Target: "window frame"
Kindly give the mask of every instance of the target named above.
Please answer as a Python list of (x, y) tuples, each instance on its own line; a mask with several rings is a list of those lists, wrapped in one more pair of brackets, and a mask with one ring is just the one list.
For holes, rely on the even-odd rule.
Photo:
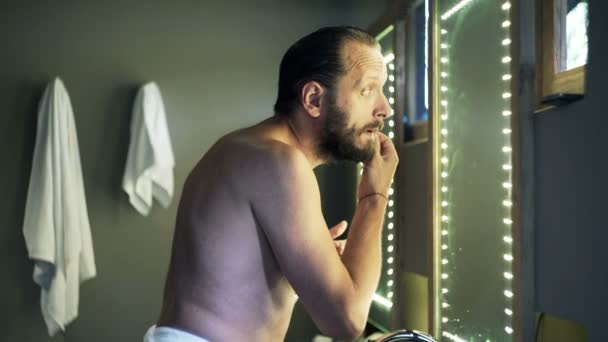
[(562, 32), (566, 22), (555, 23), (555, 18), (564, 18), (567, 7), (566, 0), (537, 0), (537, 37), (541, 44), (537, 44), (537, 69), (539, 72), (537, 79), (537, 108), (543, 107), (541, 100), (548, 96), (561, 93), (585, 94), (585, 81), (586, 65), (574, 68), (566, 71), (558, 72), (556, 67), (558, 63), (564, 63), (565, 51), (566, 47), (563, 41), (556, 45), (556, 36), (563, 36)]

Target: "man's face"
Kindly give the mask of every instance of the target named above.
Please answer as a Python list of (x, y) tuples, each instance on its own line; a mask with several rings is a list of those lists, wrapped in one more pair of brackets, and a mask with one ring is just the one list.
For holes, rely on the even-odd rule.
[(367, 162), (374, 156), (377, 134), (383, 127), (383, 119), (391, 115), (391, 109), (382, 90), (387, 77), (386, 67), (381, 53), (377, 48), (368, 46), (358, 43), (347, 43), (344, 49), (344, 62), (347, 73), (339, 79), (334, 89), (329, 91), (324, 102), (324, 120), (321, 130), (319, 149), (320, 154), (336, 161), (347, 160), (359, 162)]

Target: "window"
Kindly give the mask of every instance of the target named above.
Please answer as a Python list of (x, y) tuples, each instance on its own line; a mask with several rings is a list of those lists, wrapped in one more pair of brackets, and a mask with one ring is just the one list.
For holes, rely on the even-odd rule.
[(539, 7), (540, 39), (543, 43), (538, 46), (543, 50), (538, 51), (539, 61), (538, 98), (546, 100), (551, 97), (558, 97), (562, 94), (584, 94), (585, 67), (587, 60), (588, 42), (587, 38), (588, 16), (588, 0), (539, 0), (540, 8)]

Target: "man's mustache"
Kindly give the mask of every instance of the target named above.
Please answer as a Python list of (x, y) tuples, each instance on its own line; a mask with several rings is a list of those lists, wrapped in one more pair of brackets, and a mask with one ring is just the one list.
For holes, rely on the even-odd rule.
[(364, 128), (360, 131), (363, 133), (367, 131), (368, 130), (379, 129), (377, 130), (382, 131), (384, 125), (382, 121), (378, 121), (380, 122), (375, 122), (371, 124), (364, 126)]

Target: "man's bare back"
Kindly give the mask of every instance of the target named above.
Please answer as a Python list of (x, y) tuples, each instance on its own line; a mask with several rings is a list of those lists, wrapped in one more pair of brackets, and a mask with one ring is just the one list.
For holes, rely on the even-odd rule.
[[(319, 330), (326, 335), (343, 339), (353, 339), (362, 333), (380, 276), (382, 255), (381, 234), (390, 185), (398, 162), (396, 150), (390, 139), (381, 132), (383, 120), (393, 114), (388, 101), (382, 90), (387, 78), (386, 64), (375, 38), (360, 30), (344, 26), (319, 30), (292, 46), (281, 65), (280, 89), (299, 89), (294, 93), (280, 91), (275, 108), (275, 116), (256, 125), (224, 136), (210, 149), (189, 175), (184, 185), (177, 216), (172, 255), (159, 325), (181, 329), (215, 342), (230, 341), (280, 341), (284, 339), (295, 302), (295, 293)], [(331, 160), (363, 161), (364, 168), (358, 188), (358, 203), (350, 224), (348, 244), (333, 241), (347, 226), (342, 223), (328, 229), (321, 208), (320, 194), (313, 168)], [(306, 72), (316, 75), (320, 72), (333, 79), (331, 87), (307, 78), (289, 78), (297, 75), (288, 70), (290, 65), (308, 68)], [(349, 36), (339, 44), (335, 44), (336, 35)], [(319, 50), (319, 42), (325, 42), (325, 49)]]
[(272, 179), (254, 178), (256, 169), (264, 166), (255, 164), (259, 154), (270, 153), (279, 146), (287, 147), (287, 133), (278, 128), (262, 124), (230, 134), (219, 140), (201, 160), (186, 180), (178, 212), (170, 268), (167, 280), (163, 310), (158, 325), (168, 325), (180, 328), (213, 341), (279, 341), (284, 339), (296, 299), (294, 292), (279, 268), (268, 241), (253, 214), (246, 194), (253, 190), (251, 182), (256, 182), (256, 188), (272, 187)]

